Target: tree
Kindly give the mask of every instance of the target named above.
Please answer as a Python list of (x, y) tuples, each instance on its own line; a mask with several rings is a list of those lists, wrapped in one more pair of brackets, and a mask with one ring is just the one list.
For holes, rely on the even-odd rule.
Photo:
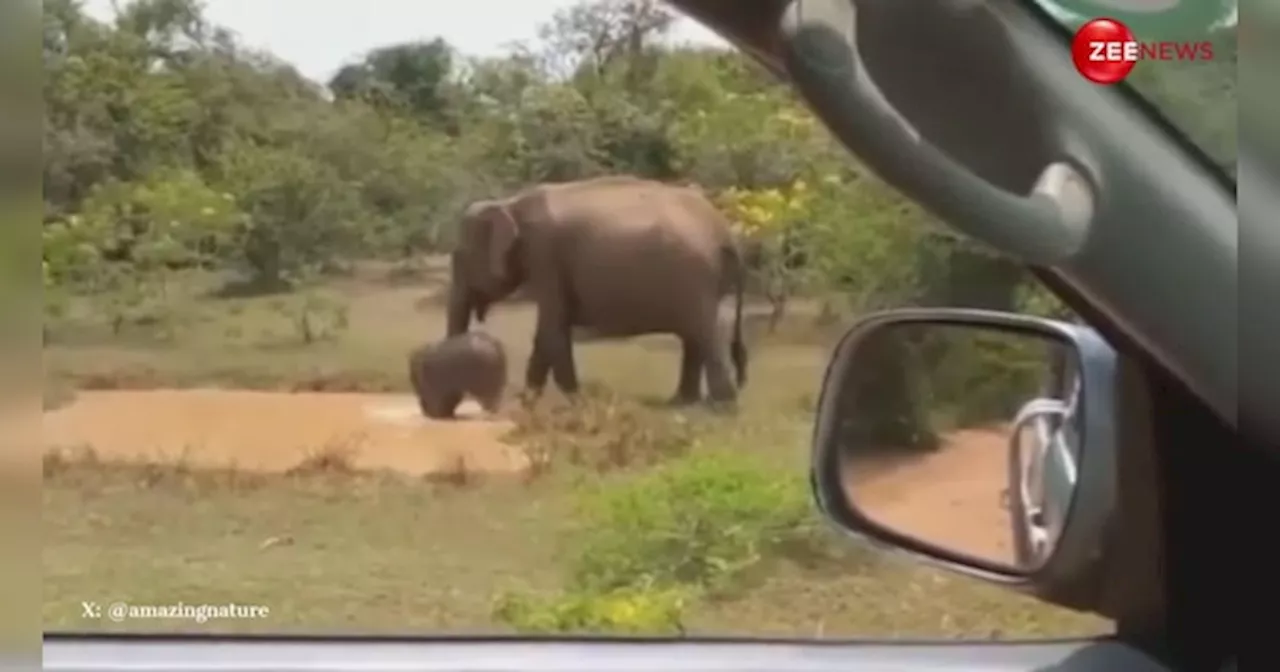
[(238, 206), (246, 215), (237, 234), (238, 261), (248, 270), (254, 283), (265, 288), (290, 287), (342, 262), (353, 252), (360, 249), (358, 198), (353, 185), (343, 182), (333, 166), (315, 160), (295, 147), (277, 148), (245, 144), (228, 150), (221, 165), (222, 183), (228, 193), (235, 194)]
[(399, 44), (375, 49), (359, 62), (342, 67), (327, 84), (337, 99), (359, 100), (380, 108), (421, 119), (437, 127), (456, 133), (460, 122), (456, 114), (452, 80), (454, 73), (454, 49), (440, 37), (430, 41)]
[(656, 57), (648, 51), (652, 41), (666, 33), (674, 22), (676, 16), (655, 0), (592, 0), (558, 10), (539, 32), (547, 47), (546, 55), (552, 68), (559, 74), (573, 73), (575, 78), (603, 77), (613, 66), (621, 66), (627, 73), (627, 85), (638, 85), (651, 74)]

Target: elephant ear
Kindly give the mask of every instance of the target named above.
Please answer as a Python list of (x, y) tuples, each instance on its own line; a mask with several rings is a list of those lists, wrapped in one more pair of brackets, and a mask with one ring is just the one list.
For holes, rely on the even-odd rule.
[(486, 209), (485, 218), (488, 223), (488, 258), (490, 270), (493, 276), (501, 281), (506, 279), (511, 270), (507, 266), (508, 254), (515, 242), (518, 234), (516, 222), (507, 208), (501, 205), (494, 205)]

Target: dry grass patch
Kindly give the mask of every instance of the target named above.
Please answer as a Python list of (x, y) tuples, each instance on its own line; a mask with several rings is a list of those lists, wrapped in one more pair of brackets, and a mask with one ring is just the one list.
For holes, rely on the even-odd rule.
[(296, 476), (319, 474), (341, 474), (348, 475), (356, 472), (355, 461), (359, 453), (361, 438), (358, 434), (344, 439), (330, 441), (313, 451), (309, 451), (297, 465), (285, 471), (285, 475)]
[(598, 383), (587, 383), (583, 387), (577, 399), (569, 400), (559, 395), (548, 395), (514, 409), (508, 414), (517, 426), (504, 438), (522, 448), (534, 472), (541, 473), (558, 464), (587, 468), (600, 473), (648, 466), (686, 454), (695, 443), (699, 432), (700, 414), (696, 411), (679, 411), (654, 407), (626, 397)]

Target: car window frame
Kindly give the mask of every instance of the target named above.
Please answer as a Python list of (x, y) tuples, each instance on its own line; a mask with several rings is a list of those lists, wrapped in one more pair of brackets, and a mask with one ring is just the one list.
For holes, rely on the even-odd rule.
[[(1126, 79), (1111, 85), (1117, 91), (1191, 158), (1216, 179), (1223, 188), (1235, 198), (1237, 193), (1237, 178), (1222, 169), (1220, 164), (1179, 126), (1171, 120), (1161, 107), (1135, 87), (1131, 81)], [(1070, 55), (1073, 35), (1066, 25), (1059, 21), (1037, 0), (1016, 0), (1030, 10), (1030, 14), (1058, 38), (1058, 42), (1066, 55)]]

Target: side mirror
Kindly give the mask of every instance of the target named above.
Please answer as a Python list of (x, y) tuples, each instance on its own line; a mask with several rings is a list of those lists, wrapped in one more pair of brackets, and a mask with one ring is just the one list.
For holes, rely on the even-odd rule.
[(1083, 326), (1017, 314), (965, 309), (906, 309), (873, 314), (854, 325), (838, 345), (823, 382), (816, 425), (811, 478), (820, 510), (843, 531), (934, 564), (1047, 597), (1070, 586), (1087, 585), (1102, 552), (1106, 526), (1115, 502), (1114, 352), (1095, 331)]

